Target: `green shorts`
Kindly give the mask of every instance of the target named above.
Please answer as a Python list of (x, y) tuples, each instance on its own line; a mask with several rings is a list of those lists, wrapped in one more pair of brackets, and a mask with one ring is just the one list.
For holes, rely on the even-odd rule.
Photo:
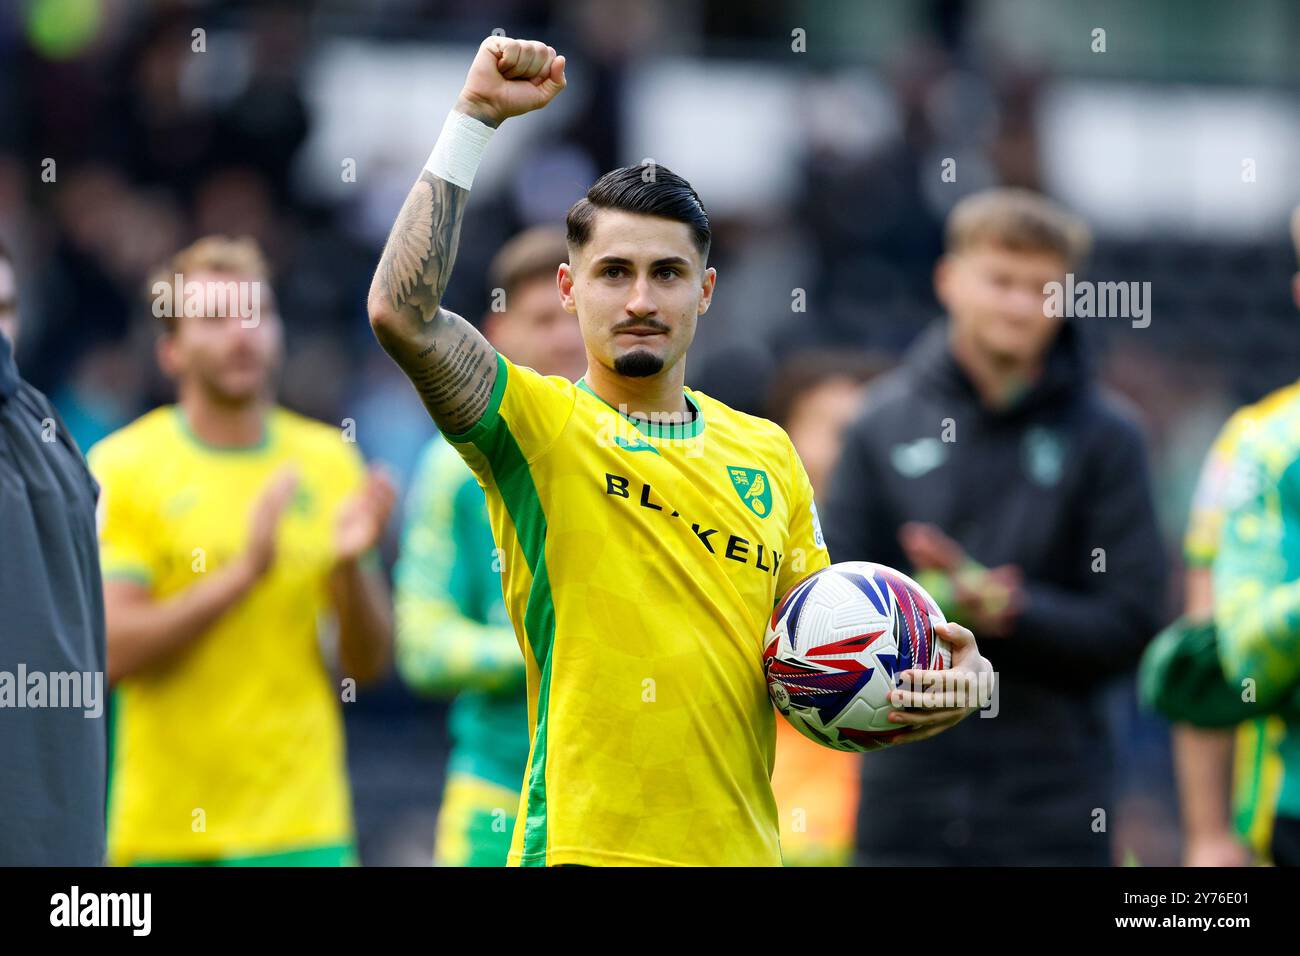
[(506, 865), (516, 816), (519, 797), (518, 792), (465, 773), (453, 773), (447, 778), (438, 817), (433, 864), (440, 866), (497, 867)]
[(147, 867), (181, 867), (204, 866), (241, 867), (337, 867), (358, 865), (355, 848), (351, 843), (313, 847), (269, 853), (207, 859), (135, 860), (129, 865)]

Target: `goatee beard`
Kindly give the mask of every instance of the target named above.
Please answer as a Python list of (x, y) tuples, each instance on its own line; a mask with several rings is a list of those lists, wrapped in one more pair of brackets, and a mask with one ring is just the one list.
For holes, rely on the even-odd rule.
[(639, 378), (652, 376), (663, 370), (664, 362), (662, 358), (647, 350), (637, 350), (622, 355), (614, 360), (614, 369), (617, 374), (627, 377)]

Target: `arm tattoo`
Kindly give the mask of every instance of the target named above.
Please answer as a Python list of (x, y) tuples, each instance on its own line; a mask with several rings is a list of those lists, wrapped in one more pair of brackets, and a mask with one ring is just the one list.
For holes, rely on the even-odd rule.
[(426, 321), (431, 318), (445, 290), (457, 252), (460, 227), (469, 192), (424, 170), (412, 188), (397, 218), (380, 263), (378, 279), (393, 310), (401, 311), (409, 305), (415, 307)]
[(429, 412), (442, 429), (456, 434), (465, 431), (478, 421), (488, 404), (497, 371), (495, 351), (467, 321), (439, 306), (456, 256), (461, 223), (469, 192), (425, 171), (410, 191), (391, 232), (374, 279), (371, 298), (373, 308), (377, 300), (391, 313), (391, 325), (376, 330), (383, 346), (411, 379)]
[(400, 310), (408, 297), (415, 291), (432, 247), (433, 189), (423, 176), (415, 184), (405, 201), (393, 228), (380, 263), (383, 284), (394, 310)]
[(473, 327), (453, 313), (441, 313), (455, 320), (463, 327), (458, 335), (453, 329), (427, 348), (427, 354), (418, 358), (418, 366), (408, 369), (408, 376), (442, 428), (455, 435), (468, 430), (481, 418), (489, 403), (497, 369), (495, 354)]

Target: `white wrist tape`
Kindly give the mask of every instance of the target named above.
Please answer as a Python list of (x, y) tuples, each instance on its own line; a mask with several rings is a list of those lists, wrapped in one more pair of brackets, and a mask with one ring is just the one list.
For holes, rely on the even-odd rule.
[(454, 110), (449, 113), (436, 143), (424, 167), (430, 173), (466, 190), (470, 189), (476, 171), (487, 144), (496, 129)]

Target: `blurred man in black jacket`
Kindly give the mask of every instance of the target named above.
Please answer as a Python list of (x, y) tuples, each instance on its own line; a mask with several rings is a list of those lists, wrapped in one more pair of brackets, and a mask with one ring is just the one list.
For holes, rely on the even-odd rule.
[(872, 560), (915, 574), (949, 615), (972, 624), (999, 675), (998, 707), (921, 746), (872, 753), (864, 761), (857, 861), (874, 865), (1105, 865), (1109, 862), (1110, 752), (1100, 693), (1106, 681), (1131, 669), (1160, 620), (1165, 580), (1141, 434), (1133, 420), (1094, 384), (1075, 322), (1052, 316), (1044, 290), (1062, 280), (1087, 251), (1085, 226), (1039, 195), (1001, 188), (970, 196), (954, 209), (947, 227), (947, 251), (935, 270), (935, 290), (949, 317), (923, 333), (897, 370), (872, 385), (863, 416), (849, 429), (823, 522), (832, 561)]

